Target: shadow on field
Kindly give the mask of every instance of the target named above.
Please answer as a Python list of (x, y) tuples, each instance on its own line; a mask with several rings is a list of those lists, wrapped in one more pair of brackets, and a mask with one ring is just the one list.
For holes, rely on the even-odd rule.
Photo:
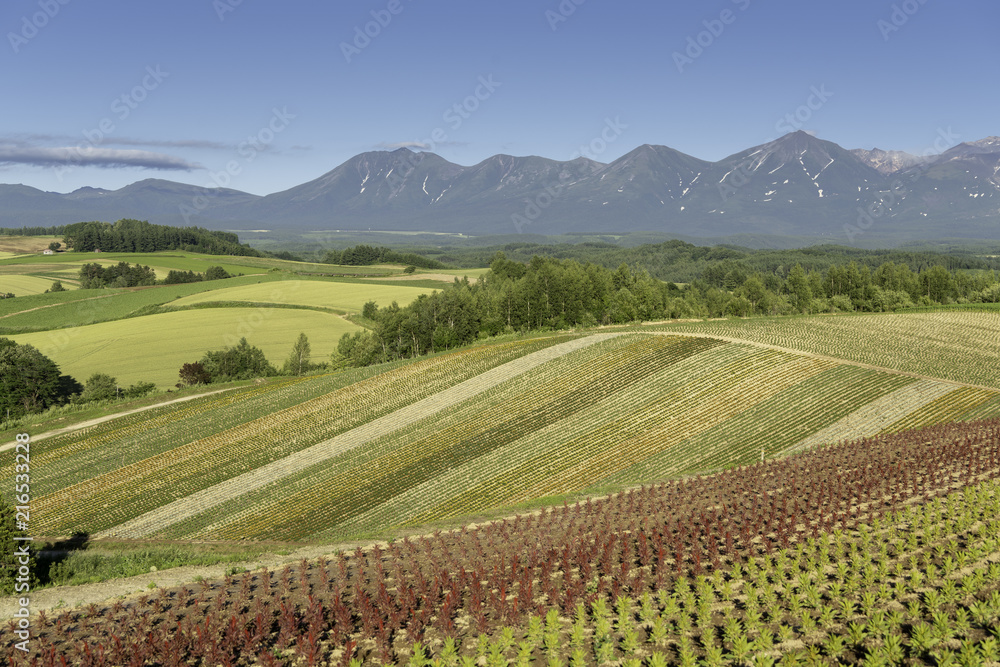
[(39, 551), (36, 558), (36, 574), (39, 584), (43, 586), (60, 582), (72, 577), (72, 572), (67, 571), (69, 558), (76, 552), (84, 551), (89, 543), (90, 533), (78, 532), (73, 534), (70, 538), (52, 543), (49, 547)]

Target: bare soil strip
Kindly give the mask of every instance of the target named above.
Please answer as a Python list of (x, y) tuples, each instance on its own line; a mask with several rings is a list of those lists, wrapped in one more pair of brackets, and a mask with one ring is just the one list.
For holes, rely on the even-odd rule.
[(551, 360), (620, 335), (608, 333), (585, 337), (550, 347), (509, 362), (380, 418), (272, 463), (167, 504), (108, 530), (97, 533), (94, 537), (140, 538), (151, 535), (166, 527), (331, 458), (409, 425), (488, 390), (503, 382), (527, 372)]

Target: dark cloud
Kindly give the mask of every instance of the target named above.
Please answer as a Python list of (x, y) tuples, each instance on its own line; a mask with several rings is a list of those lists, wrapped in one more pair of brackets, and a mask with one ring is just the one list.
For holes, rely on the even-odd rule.
[(202, 169), (201, 165), (170, 155), (141, 150), (86, 147), (39, 147), (14, 144), (0, 144), (0, 164), (24, 164), (45, 167), (91, 166), (105, 168), (141, 168), (161, 170), (188, 171)]

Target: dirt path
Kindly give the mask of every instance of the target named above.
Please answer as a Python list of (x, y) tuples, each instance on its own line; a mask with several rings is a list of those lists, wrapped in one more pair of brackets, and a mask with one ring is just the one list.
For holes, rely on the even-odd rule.
[[(78, 423), (62, 428), (31, 436), (32, 442), (97, 425), (121, 417), (173, 404), (184, 402), (211, 395), (233, 390), (240, 387), (233, 387), (182, 397), (168, 401), (108, 415)], [(0, 446), (0, 452), (15, 448), (16, 442), (11, 442)]]

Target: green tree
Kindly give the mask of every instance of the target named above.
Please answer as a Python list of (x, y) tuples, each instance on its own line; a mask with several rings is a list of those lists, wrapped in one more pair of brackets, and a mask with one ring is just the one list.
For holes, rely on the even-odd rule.
[(228, 347), (223, 350), (207, 352), (201, 361), (204, 368), (209, 374), (214, 382), (219, 381), (258, 378), (277, 375), (277, 371), (267, 360), (262, 350), (250, 345), (244, 336), (236, 346)]
[(919, 274), (919, 283), (922, 295), (927, 297), (933, 301), (940, 303), (944, 302), (950, 297), (954, 287), (954, 281), (949, 271), (941, 265), (936, 265)]
[(60, 374), (58, 366), (31, 345), (20, 345), (9, 339), (0, 338), (0, 417), (6, 418), (8, 413), (14, 418), (43, 410), (52, 405), (63, 403), (73, 394), (83, 388), (73, 378)]
[(313, 365), (310, 364), (311, 346), (305, 333), (302, 332), (293, 346), (290, 356), (285, 362), (283, 369), (284, 373), (292, 375), (300, 376), (309, 371)]
[(100, 373), (94, 373), (85, 383), (84, 390), (79, 399), (80, 403), (113, 399), (118, 398), (118, 386), (116, 378), (106, 374)]
[(766, 295), (766, 289), (759, 275), (755, 274), (749, 278), (744, 282), (740, 292), (750, 303), (750, 313), (757, 312), (759, 306)]
[(53, 241), (49, 244), (48, 248), (53, 251), (58, 251), (62, 246), (63, 245), (59, 242), (57, 241)]
[(232, 277), (222, 266), (211, 266), (206, 271), (205, 276), (205, 280), (215, 280), (224, 279)]
[(63, 292), (67, 291), (60, 281), (54, 281), (50, 287), (46, 291), (46, 293), (54, 293)]
[(179, 373), (180, 380), (185, 384), (193, 386), (200, 384), (207, 384), (211, 382), (211, 376), (206, 370), (203, 364), (199, 362), (186, 363), (180, 368)]
[(789, 272), (787, 280), (788, 291), (792, 295), (794, 304), (797, 309), (802, 312), (808, 311), (813, 297), (812, 291), (806, 274), (801, 265), (797, 263)]

